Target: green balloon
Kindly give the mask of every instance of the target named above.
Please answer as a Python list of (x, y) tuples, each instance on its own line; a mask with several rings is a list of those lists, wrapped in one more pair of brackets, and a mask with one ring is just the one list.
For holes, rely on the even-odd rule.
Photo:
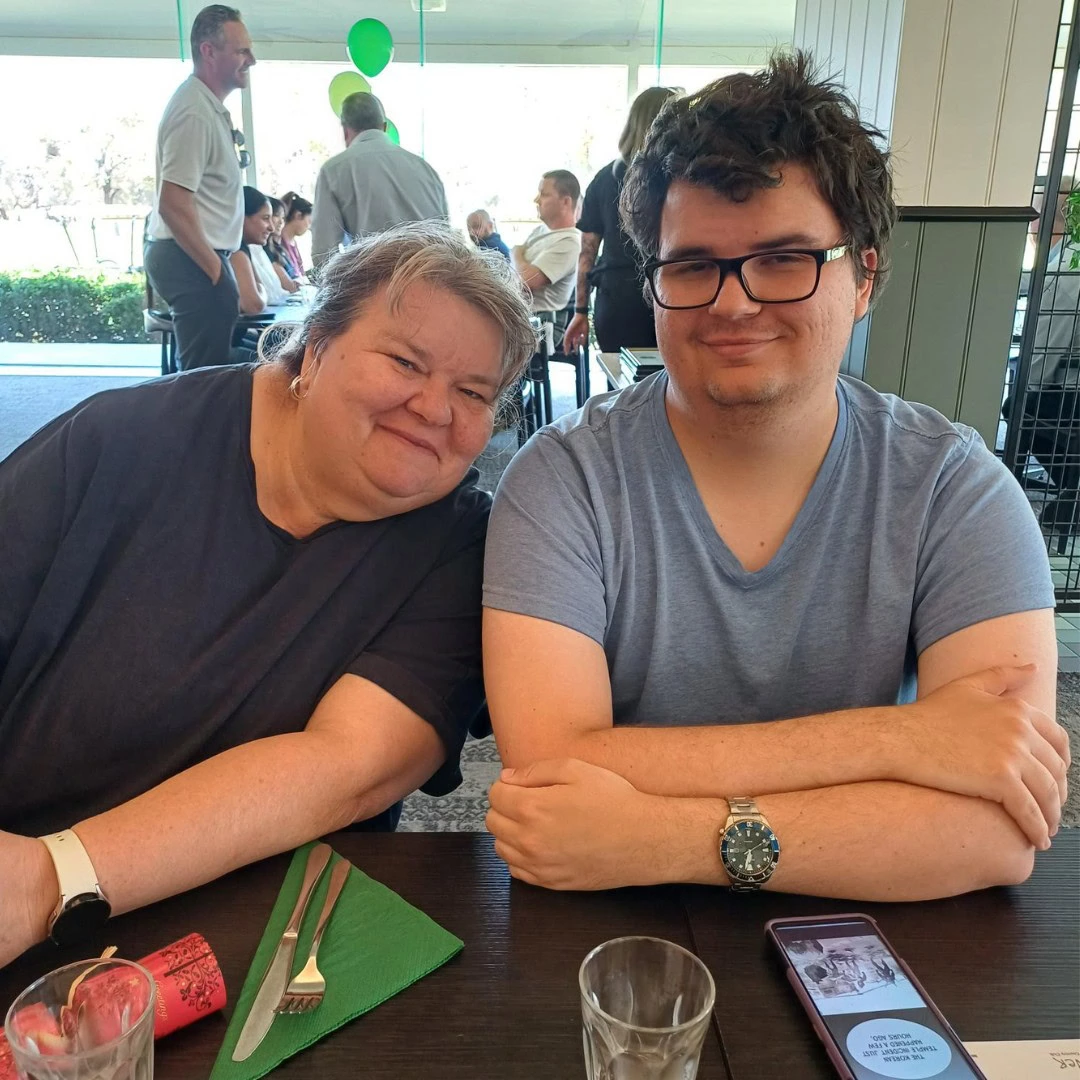
[(348, 53), (356, 68), (369, 77), (377, 76), (391, 61), (393, 54), (393, 41), (389, 30), (384, 23), (376, 19), (366, 18), (355, 23), (348, 32), (347, 43)]
[(391, 120), (387, 119), (386, 124), (386, 135), (395, 144), (400, 145), (400, 134), (395, 124)]
[(329, 85), (329, 98), (331, 106), (335, 114), (340, 117), (342, 106), (345, 98), (355, 93), (370, 93), (370, 86), (363, 76), (352, 70), (335, 75)]

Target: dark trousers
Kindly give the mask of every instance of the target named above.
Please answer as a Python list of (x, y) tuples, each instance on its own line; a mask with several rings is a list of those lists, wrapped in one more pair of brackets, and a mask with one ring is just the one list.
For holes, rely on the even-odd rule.
[(222, 264), (222, 271), (215, 285), (205, 273), (172, 239), (147, 242), (144, 248), (144, 268), (154, 289), (169, 304), (172, 314), (178, 354), (178, 365), (181, 370), (229, 363), (232, 333), (239, 314), (239, 294), (234, 274), (226, 252), (217, 252)]

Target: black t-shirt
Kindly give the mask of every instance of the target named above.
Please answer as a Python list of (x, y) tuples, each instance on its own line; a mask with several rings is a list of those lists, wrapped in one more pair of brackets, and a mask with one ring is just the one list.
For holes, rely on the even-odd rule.
[(602, 239), (600, 257), (592, 273), (601, 277), (596, 283), (600, 285), (604, 271), (617, 271), (621, 277), (637, 273), (639, 258), (638, 251), (632, 239), (622, 230), (619, 220), (618, 203), (627, 167), (621, 159), (616, 159), (598, 172), (586, 189), (581, 216), (577, 223), (579, 230), (599, 235)]
[(303, 729), (323, 694), (346, 672), (375, 682), (433, 725), (447, 748), (447, 762), (424, 788), (436, 795), (456, 787), (458, 755), (470, 721), (481, 707), (480, 633), (483, 544), (490, 498), (475, 487), (475, 472), (440, 502), (379, 522), (331, 524), (300, 541), (270, 523), (258, 508), (250, 443), (253, 366), (206, 368), (94, 396), (43, 428), (0, 466), (0, 828), (33, 835), (59, 829), (128, 800), (201, 760), (254, 739)]

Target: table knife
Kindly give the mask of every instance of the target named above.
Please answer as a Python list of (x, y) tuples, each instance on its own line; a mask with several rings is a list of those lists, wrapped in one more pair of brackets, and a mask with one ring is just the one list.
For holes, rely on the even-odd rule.
[(327, 844), (319, 843), (311, 851), (308, 857), (301, 889), (290, 919), (263, 978), (232, 1055), (234, 1061), (245, 1061), (259, 1046), (270, 1029), (277, 1014), (275, 1010), (289, 982), (300, 928), (305, 912), (316, 885), (331, 858), (332, 850)]

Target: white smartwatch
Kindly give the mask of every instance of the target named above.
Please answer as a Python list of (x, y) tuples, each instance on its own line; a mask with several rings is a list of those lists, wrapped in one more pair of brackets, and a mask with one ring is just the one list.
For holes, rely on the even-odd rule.
[(69, 945), (77, 943), (103, 926), (111, 915), (111, 906), (100, 888), (92, 861), (76, 833), (71, 829), (39, 837), (52, 858), (59, 885), (60, 898), (49, 919), (49, 936), (57, 945)]

